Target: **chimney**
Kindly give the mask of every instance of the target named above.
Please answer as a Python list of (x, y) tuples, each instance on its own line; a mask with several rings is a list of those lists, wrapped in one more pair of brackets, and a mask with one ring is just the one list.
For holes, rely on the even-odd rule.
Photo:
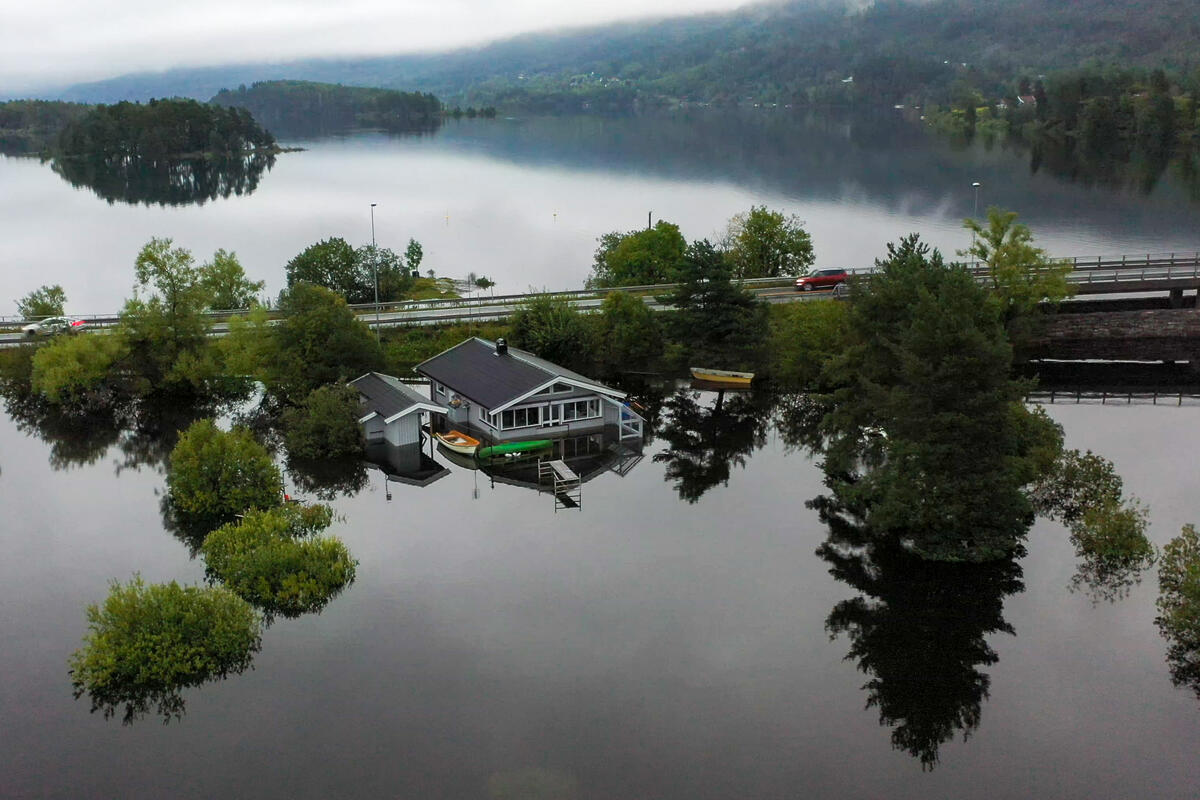
[(497, 338), (495, 345), (495, 355), (499, 356), (507, 354), (508, 348), (506, 340), (503, 338)]

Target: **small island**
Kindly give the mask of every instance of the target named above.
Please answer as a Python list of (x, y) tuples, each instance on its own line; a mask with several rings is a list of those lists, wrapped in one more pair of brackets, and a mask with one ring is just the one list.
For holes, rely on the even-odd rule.
[(112, 161), (180, 159), (206, 157), (226, 157), (249, 154), (265, 155), (279, 151), (274, 136), (257, 122), (248, 110), (199, 103), (193, 99), (150, 100), (147, 104), (123, 102), (112, 105), (98, 105), (87, 113), (67, 123), (58, 136), (55, 149), (58, 156), (96, 158)]

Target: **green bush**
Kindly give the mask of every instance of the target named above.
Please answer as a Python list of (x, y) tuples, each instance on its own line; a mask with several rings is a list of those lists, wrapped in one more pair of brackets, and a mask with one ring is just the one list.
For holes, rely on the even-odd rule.
[(289, 505), (264, 511), (250, 511), (240, 522), (227, 525), (209, 534), (202, 548), (210, 578), (221, 580), (230, 590), (270, 615), (277, 614), (287, 617), (318, 611), (354, 580), (356, 563), (340, 539), (315, 535), (330, 524), (333, 515), (327, 506), (300, 507)]
[(70, 656), (70, 673), (76, 699), (86, 692), (92, 700), (92, 711), (103, 710), (106, 718), (113, 716), (118, 707), (124, 706), (124, 722), (128, 724), (155, 707), (165, 720), (182, 715), (185, 705), (178, 691), (246, 670), (260, 646), (260, 624), (250, 605), (223, 588), (181, 586), (176, 583), (145, 585), (139, 575), (126, 586), (114, 581), (103, 606), (90, 605), (87, 610), (88, 630), (83, 647)]
[(569, 367), (577, 365), (586, 358), (590, 348), (589, 329), (582, 316), (564, 299), (542, 294), (531, 297), (513, 314), (511, 322), (512, 344), (558, 364)]
[(1189, 685), (1200, 694), (1200, 536), (1194, 526), (1189, 524), (1164, 549), (1159, 568), (1159, 583), (1160, 593), (1157, 603), (1158, 614), (1156, 621), (1161, 633), (1170, 641), (1167, 656), (1173, 682), (1177, 685)]
[(358, 391), (345, 385), (328, 385), (312, 391), (300, 406), (287, 409), (283, 414), (284, 440), (290, 457), (311, 460), (341, 458), (362, 454), (363, 449), (363, 435), (357, 420), (361, 414)]
[(769, 339), (768, 344), (770, 376), (782, 388), (800, 390), (813, 388), (827, 362), (841, 352), (847, 341), (848, 305), (841, 302), (807, 302), (772, 305), (769, 310)]
[(245, 428), (235, 428), (228, 432), (219, 430), (212, 420), (202, 419), (195, 422), (182, 434), (170, 457), (170, 466), (167, 480), (171, 502), (177, 510), (194, 519), (210, 520), (215, 525), (251, 508), (266, 509), (281, 503), (283, 490), (282, 476), (266, 449)]
[(1068, 450), (1063, 452), (1050, 472), (1030, 490), (1030, 494), (1036, 510), (1041, 513), (1069, 524), (1078, 521), (1088, 509), (1099, 509), (1115, 503), (1119, 504), (1122, 496), (1123, 482), (1110, 461), (1089, 451)]
[(642, 298), (625, 292), (611, 292), (603, 299), (595, 337), (596, 346), (594, 356), (606, 368), (612, 370), (634, 370), (646, 368), (661, 358), (663, 343), (662, 327), (655, 311), (648, 306)]
[(1155, 553), (1153, 545), (1144, 533), (1148, 523), (1148, 514), (1144, 507), (1135, 501), (1126, 504), (1110, 501), (1101, 505), (1085, 508), (1078, 522), (1071, 527), (1071, 539), (1081, 553), (1106, 559), (1139, 562), (1153, 560)]

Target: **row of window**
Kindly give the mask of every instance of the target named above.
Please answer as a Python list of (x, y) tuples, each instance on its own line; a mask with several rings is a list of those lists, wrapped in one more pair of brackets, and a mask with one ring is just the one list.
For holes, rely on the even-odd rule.
[(601, 416), (600, 399), (589, 399), (544, 405), (511, 409), (484, 417), (483, 410), (479, 410), (479, 418), (492, 427), (504, 430), (542, 425), (560, 424), (575, 421), (597, 418)]

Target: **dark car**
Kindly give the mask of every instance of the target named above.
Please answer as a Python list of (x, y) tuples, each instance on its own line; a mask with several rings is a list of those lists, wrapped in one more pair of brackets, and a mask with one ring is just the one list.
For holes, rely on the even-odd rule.
[(797, 279), (795, 286), (797, 291), (810, 291), (820, 289), (831, 289), (847, 280), (848, 274), (845, 269), (822, 269), (813, 271), (808, 275)]

